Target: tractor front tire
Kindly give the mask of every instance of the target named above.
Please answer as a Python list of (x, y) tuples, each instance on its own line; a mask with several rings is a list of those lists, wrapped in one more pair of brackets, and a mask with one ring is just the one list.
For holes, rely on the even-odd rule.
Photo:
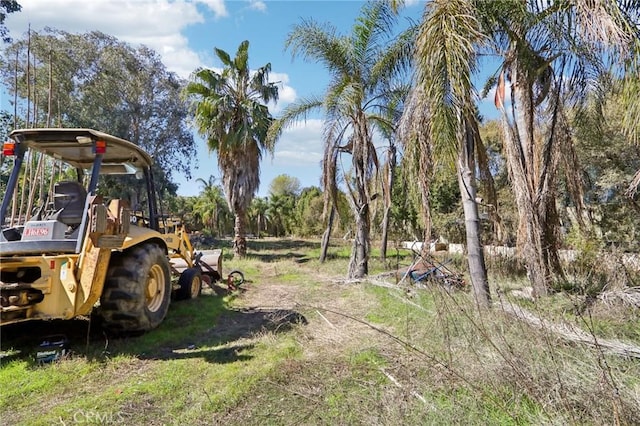
[(200, 269), (195, 267), (186, 269), (182, 272), (178, 280), (179, 288), (176, 293), (176, 300), (184, 300), (196, 298), (200, 295), (203, 281), (203, 276)]
[(105, 281), (103, 292), (101, 298), (99, 311), (103, 321), (103, 327), (116, 334), (130, 334), (144, 332), (157, 327), (164, 319), (167, 313), (171, 296), (171, 281), (169, 261), (163, 248), (156, 244), (150, 243), (145, 243), (127, 250), (121, 253), (113, 253)]

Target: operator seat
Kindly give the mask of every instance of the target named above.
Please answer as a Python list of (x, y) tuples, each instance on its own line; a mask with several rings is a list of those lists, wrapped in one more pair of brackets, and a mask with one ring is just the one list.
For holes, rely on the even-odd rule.
[(57, 212), (56, 217), (57, 220), (69, 226), (79, 225), (82, 221), (87, 194), (86, 189), (78, 181), (62, 181), (54, 184), (54, 207)]

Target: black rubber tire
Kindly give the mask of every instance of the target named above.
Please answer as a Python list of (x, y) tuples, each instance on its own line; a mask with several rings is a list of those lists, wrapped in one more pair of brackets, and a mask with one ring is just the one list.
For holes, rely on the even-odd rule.
[(237, 289), (242, 284), (245, 282), (244, 274), (240, 271), (238, 270), (234, 270), (229, 273), (229, 274), (227, 278), (227, 283), (229, 288), (233, 290)]
[(197, 298), (201, 293), (203, 281), (202, 272), (199, 268), (188, 268), (183, 271), (180, 276), (178, 282), (180, 288), (176, 292), (176, 300), (184, 300)]
[(145, 243), (127, 250), (121, 253), (113, 253), (106, 277), (104, 289), (101, 297), (99, 313), (103, 321), (103, 327), (116, 334), (123, 334), (143, 332), (156, 328), (164, 319), (169, 307), (171, 296), (171, 279), (169, 262), (164, 249), (154, 243)]

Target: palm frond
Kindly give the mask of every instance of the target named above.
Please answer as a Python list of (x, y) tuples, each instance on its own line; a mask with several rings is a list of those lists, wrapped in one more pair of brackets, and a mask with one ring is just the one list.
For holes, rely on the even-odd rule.
[(278, 101), (279, 92), (277, 83), (270, 83), (268, 80), (268, 76), (271, 71), (271, 64), (267, 63), (266, 65), (257, 69), (251, 77), (249, 84), (250, 91), (249, 96), (252, 98), (259, 98), (265, 103)]
[(471, 79), (476, 64), (475, 47), (485, 39), (479, 28), (479, 23), (474, 14), (473, 2), (464, 0), (435, 0), (426, 7), (426, 16), (422, 24), (417, 42), (416, 59), (422, 72), (418, 75), (418, 84), (422, 84), (429, 103), (432, 116), (432, 139), (436, 150), (453, 160), (457, 152), (457, 133), (460, 117), (473, 107), (472, 91), (473, 87)]
[[(626, 9), (617, 0), (610, 0), (590, 2), (578, 0), (570, 0), (568, 2), (573, 10), (576, 24), (576, 30), (581, 37), (590, 41), (596, 45), (607, 45), (620, 55), (617, 57), (628, 57), (629, 52), (628, 48), (637, 34), (638, 28), (634, 29), (628, 20), (626, 14)], [(640, 9), (640, 6), (636, 5), (636, 11)]]
[(434, 162), (430, 128), (431, 124), (431, 112), (424, 93), (424, 88), (417, 84), (411, 91), (405, 103), (404, 110), (397, 129), (398, 138), (404, 150), (403, 166), (402, 170), (405, 180), (415, 183), (419, 190), (419, 208), (426, 231), (426, 235), (430, 236), (430, 225), (431, 221), (429, 197), (430, 191), (430, 184), (434, 171)]
[(249, 70), (248, 61), (248, 54), (249, 42), (245, 39), (239, 46), (236, 53), (236, 57), (234, 58), (233, 65), (230, 69), (236, 70), (242, 75), (248, 74)]
[[(353, 68), (364, 72), (368, 75), (363, 77), (367, 81), (371, 66), (376, 62), (379, 55), (379, 47), (385, 44), (380, 39), (389, 36), (396, 21), (396, 15), (393, 11), (388, 2), (383, 0), (374, 0), (364, 4), (352, 30), (352, 43), (355, 63)], [(362, 64), (368, 64), (364, 68)]]
[(640, 94), (640, 48), (638, 51), (639, 58), (629, 65), (627, 74), (623, 80), (621, 93), (625, 108), (622, 123), (624, 132), (631, 141), (636, 144), (640, 144), (640, 96), (637, 95)]
[(371, 87), (376, 87), (378, 83), (387, 81), (398, 74), (409, 70), (413, 63), (415, 44), (419, 28), (419, 25), (412, 25), (396, 37), (386, 48), (381, 57), (377, 59), (371, 70)]
[(281, 135), (284, 130), (301, 120), (306, 120), (309, 114), (313, 111), (322, 107), (324, 103), (323, 100), (315, 96), (309, 96), (291, 104), (287, 105), (280, 117), (272, 122), (266, 137), (267, 144), (273, 144)]
[(347, 60), (348, 56), (346, 52), (349, 47), (349, 43), (345, 43), (343, 39), (336, 35), (336, 28), (330, 24), (321, 25), (313, 20), (303, 20), (301, 24), (296, 25), (290, 33), (285, 41), (285, 49), (291, 49), (292, 57), (302, 56), (305, 60), (310, 60), (322, 63), (330, 72), (338, 72), (348, 76), (351, 72), (350, 65)]
[(268, 75), (271, 70), (270, 63), (251, 73), (248, 63), (248, 41), (243, 41), (238, 48), (234, 59), (226, 52), (215, 47), (214, 51), (225, 67), (220, 73), (202, 67), (193, 73), (184, 90), (184, 95), (190, 102), (190, 109), (196, 129), (205, 139), (210, 150), (217, 152), (218, 164), (222, 174), (222, 181), (229, 206), (240, 223), (244, 220), (244, 215), (259, 185), (260, 161), (264, 150), (272, 152), (274, 146), (266, 141), (267, 132), (273, 120), (266, 103), (279, 97), (277, 84), (268, 82)]
[(220, 60), (225, 67), (229, 67), (233, 66), (233, 63), (229, 54), (225, 51), (219, 48), (215, 47), (214, 48), (214, 52), (216, 55)]

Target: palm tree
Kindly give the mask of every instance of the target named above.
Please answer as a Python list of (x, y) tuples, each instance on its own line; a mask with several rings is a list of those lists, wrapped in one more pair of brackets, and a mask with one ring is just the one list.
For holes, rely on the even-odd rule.
[(413, 187), (417, 188), (419, 200), (419, 210), (423, 225), (423, 248), (426, 249), (431, 239), (431, 223), (430, 185), (434, 175), (434, 168), (433, 147), (429, 136), (430, 120), (429, 110), (424, 103), (427, 99), (422, 85), (415, 85), (407, 96), (398, 129), (399, 141), (403, 147), (404, 153), (402, 171), (405, 181), (414, 183)]
[[(519, 213), (518, 245), (526, 262), (529, 276), (536, 296), (544, 296), (554, 275), (563, 275), (558, 256), (559, 221), (556, 206), (557, 181), (559, 173), (564, 170), (569, 192), (578, 211), (577, 217), (582, 220), (584, 211), (583, 188), (575, 153), (572, 126), (569, 119), (569, 109), (580, 109), (588, 99), (587, 92), (594, 91), (598, 82), (608, 78), (611, 69), (625, 71), (616, 61), (632, 60), (638, 44), (638, 3), (612, 0), (589, 2), (574, 0), (559, 2), (529, 0), (525, 2), (476, 2), (478, 15), (484, 31), (492, 40), (491, 51), (497, 53), (503, 60), (497, 81), (496, 105), (501, 114), (507, 162)], [(507, 89), (510, 89), (511, 105), (505, 102)]]
[[(519, 213), (519, 227), (518, 240), (536, 296), (546, 295), (551, 274), (561, 271), (557, 250), (558, 217), (555, 207), (557, 177), (562, 166), (574, 202), (580, 211), (583, 204), (581, 184), (578, 173), (567, 109), (586, 99), (585, 91), (592, 88), (593, 76), (601, 76), (607, 67), (604, 59), (633, 59), (631, 44), (637, 44), (637, 22), (630, 22), (632, 17), (638, 17), (638, 2), (620, 2), (613, 0), (594, 2), (570, 0), (564, 2), (512, 1), (435, 0), (426, 5), (425, 17), (418, 39), (418, 72), (427, 108), (421, 110), (431, 115), (430, 132), (432, 145), (453, 147), (454, 136), (467, 144), (459, 144), (458, 172), (465, 211), (468, 239), (473, 213), (475, 188), (471, 179), (475, 170), (473, 163), (460, 154), (473, 152), (470, 143), (476, 138), (477, 126), (471, 93), (471, 77), (475, 71), (475, 55), (487, 52), (503, 59), (502, 70), (497, 79), (496, 105), (501, 112), (509, 171)], [(505, 101), (505, 88), (510, 81), (512, 102), (509, 108)], [(474, 283), (477, 293), (482, 288)]]
[(199, 177), (196, 181), (203, 185), (203, 189), (199, 195), (193, 207), (194, 213), (201, 217), (202, 223), (212, 231), (216, 230), (219, 236), (221, 233), (221, 223), (224, 219), (226, 207), (224, 205), (225, 202), (221, 187), (215, 184), (216, 179), (214, 176), (210, 176), (207, 182)]
[(267, 217), (266, 213), (269, 207), (268, 200), (265, 198), (257, 197), (252, 200), (248, 213), (250, 220), (254, 222), (255, 226), (255, 234), (259, 239), (263, 231), (267, 231)]
[[(489, 290), (480, 235), (479, 218), (476, 200), (475, 153), (480, 136), (478, 130), (471, 78), (476, 66), (476, 46), (484, 40), (479, 23), (470, 12), (473, 8), (473, 2), (465, 0), (434, 0), (426, 5), (424, 17), (416, 43), (416, 85), (409, 100), (400, 132), (409, 155), (408, 163), (425, 162), (421, 167), (431, 165), (434, 160), (455, 162), (464, 211), (469, 269), (475, 297), (479, 306), (488, 306), (490, 302)], [(422, 183), (423, 200), (428, 197), (428, 178), (426, 183)], [(425, 169), (423, 173), (432, 173)]]
[(293, 28), (286, 41), (286, 47), (292, 49), (293, 56), (301, 55), (306, 59), (322, 63), (330, 73), (331, 79), (323, 97), (310, 97), (287, 107), (283, 114), (270, 129), (269, 140), (274, 141), (286, 127), (307, 116), (312, 110), (321, 110), (324, 114), (325, 152), (323, 166), (323, 189), (327, 195), (325, 210), (327, 214), (333, 211), (336, 204), (336, 184), (337, 158), (342, 153), (351, 155), (351, 178), (345, 180), (351, 208), (355, 221), (355, 234), (348, 274), (348, 278), (361, 278), (367, 274), (370, 249), (370, 204), (372, 197), (370, 181), (378, 166), (378, 160), (373, 143), (373, 131), (378, 122), (372, 113), (384, 110), (386, 105), (379, 101), (391, 78), (409, 63), (412, 44), (413, 28), (394, 39), (389, 38), (396, 16), (388, 1), (372, 1), (363, 7), (350, 35), (344, 36), (337, 35), (334, 26), (322, 25), (312, 20), (305, 20)]
[(272, 194), (269, 196), (268, 205), (266, 212), (266, 216), (269, 222), (272, 226), (273, 233), (276, 237), (280, 237), (291, 234), (291, 225), (294, 219), (295, 212), (294, 208), (295, 204), (295, 198), (293, 195), (285, 194)]
[[(393, 189), (395, 182), (398, 150), (397, 149), (397, 125), (400, 120), (402, 112), (402, 104), (408, 93), (409, 88), (404, 86), (395, 91), (391, 92), (394, 97), (387, 100), (389, 108), (384, 112), (388, 115), (380, 118), (381, 131), (389, 145), (386, 151), (386, 159), (382, 173), (381, 184), (383, 203), (383, 210), (381, 228), (381, 234), (380, 257), (383, 262), (386, 262), (389, 226), (391, 218), (391, 213), (393, 193)], [(393, 123), (393, 126), (386, 126), (385, 123)]]
[(267, 130), (273, 120), (266, 103), (278, 100), (278, 86), (267, 81), (271, 68), (270, 62), (253, 72), (249, 69), (248, 57), (249, 41), (243, 41), (239, 46), (233, 60), (227, 52), (214, 47), (214, 52), (224, 67), (221, 73), (204, 67), (195, 71), (185, 89), (185, 93), (192, 101), (192, 112), (198, 133), (206, 139), (209, 149), (216, 152), (226, 198), (229, 208), (235, 214), (234, 235), (234, 254), (241, 257), (246, 255), (246, 245), (245, 232), (247, 210), (259, 186), (260, 162), (263, 151), (273, 151), (274, 144), (266, 141)]
[[(425, 17), (418, 40), (418, 67), (431, 121), (430, 132), (433, 146), (452, 146), (453, 135), (466, 144), (459, 144), (458, 168), (466, 220), (468, 239), (474, 206), (473, 163), (462, 154), (473, 152), (471, 142), (476, 138), (477, 126), (471, 93), (471, 77), (475, 71), (475, 55), (486, 51), (501, 58), (503, 62), (497, 81), (496, 106), (501, 111), (508, 166), (519, 214), (518, 240), (536, 296), (546, 294), (552, 274), (561, 271), (557, 253), (558, 216), (555, 207), (557, 176), (562, 165), (574, 203), (580, 210), (583, 205), (581, 184), (577, 170), (571, 130), (567, 111), (570, 106), (578, 106), (586, 99), (585, 92), (593, 87), (594, 77), (602, 76), (608, 68), (605, 59), (624, 60), (633, 58), (631, 44), (637, 42), (637, 23), (630, 20), (638, 15), (638, 2), (620, 2), (613, 0), (586, 2), (575, 0), (552, 2), (533, 0), (515, 1), (435, 0), (427, 4)], [(511, 83), (511, 106), (505, 104), (506, 86)], [(483, 290), (474, 283), (475, 292)], [(468, 240), (470, 256), (472, 248)]]

